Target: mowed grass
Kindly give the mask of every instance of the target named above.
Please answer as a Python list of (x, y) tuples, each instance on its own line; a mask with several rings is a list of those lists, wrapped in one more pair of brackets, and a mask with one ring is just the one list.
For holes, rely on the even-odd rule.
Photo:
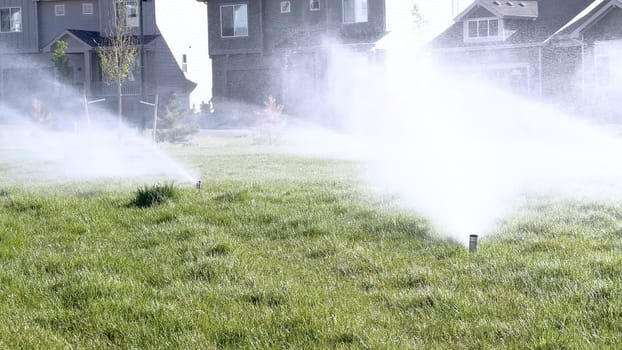
[(142, 208), (133, 204), (136, 188), (116, 187), (106, 183), (0, 187), (0, 348), (20, 349), (185, 348), (230, 349), (246, 348), (459, 349), (521, 348), (558, 349), (622, 347), (622, 208), (621, 204), (538, 199), (502, 223), (495, 234), (483, 240), (478, 252), (470, 255), (464, 247), (437, 236), (424, 218), (394, 208), (390, 200), (368, 193), (355, 177), (359, 165), (338, 161), (293, 157), (250, 145), (244, 140), (209, 140), (201, 145), (168, 149), (201, 170), (203, 189), (181, 188), (173, 201)]

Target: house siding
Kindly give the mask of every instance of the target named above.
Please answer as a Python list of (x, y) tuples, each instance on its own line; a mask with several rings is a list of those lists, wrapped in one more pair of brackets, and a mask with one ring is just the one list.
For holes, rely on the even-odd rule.
[(6, 54), (8, 52), (17, 53), (32, 53), (38, 51), (37, 20), (36, 3), (31, 0), (0, 0), (0, 8), (13, 7), (20, 7), (22, 11), (22, 32), (0, 33), (0, 53), (1, 55), (3, 50)]
[[(456, 54), (452, 52), (446, 53), (437, 53), (437, 57), (440, 61), (458, 72), (471, 74), (476, 73), (476, 76), (480, 76), (519, 94), (538, 96), (542, 95), (541, 80), (542, 72), (540, 71), (541, 51), (541, 47), (529, 47), (525, 48), (518, 48), (498, 49), (465, 51), (460, 53), (460, 63), (456, 64)], [(517, 78), (517, 80), (511, 80), (512, 69), (520, 69), (525, 75)], [(495, 74), (500, 72), (503, 74)]]
[[(92, 34), (82, 33), (61, 35), (68, 30), (99, 32), (95, 37), (110, 35), (114, 29), (114, 2), (110, 0), (0, 0), (0, 7), (22, 7), (22, 33), (0, 33), (0, 101), (18, 109), (28, 110), (33, 97), (52, 100), (57, 99), (59, 90), (54, 82), (54, 67), (51, 58), (54, 41), (60, 37), (68, 43), (67, 56), (71, 70), (73, 88), (95, 98), (106, 97), (111, 106), (116, 103), (113, 89), (102, 81), (103, 77), (93, 43), (81, 41)], [(145, 47), (145, 76), (141, 78), (138, 67), (133, 75), (136, 80), (127, 84), (124, 100), (124, 108), (130, 118), (140, 118), (140, 113), (145, 112), (151, 115), (152, 111), (143, 111), (137, 103), (139, 99), (153, 100), (153, 94), (169, 95), (175, 92), (183, 103), (190, 107), (194, 103), (197, 108), (201, 101), (209, 101), (211, 97), (211, 69), (207, 46), (207, 15), (204, 4), (189, 1), (183, 3), (168, 0), (138, 1), (143, 7), (143, 34), (149, 36), (150, 41)], [(93, 15), (84, 15), (81, 9), (84, 3), (93, 3)], [(65, 16), (55, 16), (55, 5), (65, 4)], [(187, 73), (182, 70), (183, 55), (187, 58)], [(135, 27), (132, 34), (141, 35), (141, 27)], [(199, 86), (201, 87), (196, 96), (192, 96)], [(139, 88), (144, 85), (145, 91)]]
[[(99, 31), (105, 35), (110, 35), (115, 29), (115, 25), (114, 20), (115, 16), (114, 12), (115, 10), (114, 1), (110, 0), (100, 0), (100, 14), (101, 18)], [(155, 15), (155, 3), (159, 0), (156, 0), (152, 1), (141, 1), (140, 3), (143, 8), (143, 34), (148, 35), (154, 35), (159, 34), (157, 29)], [(140, 27), (132, 27), (132, 34), (136, 35), (140, 34)], [(170, 1), (170, 0), (160, 0), (158, 1)]]
[[(622, 75), (619, 68), (622, 57), (622, 9), (614, 7), (595, 23), (584, 31), (583, 38), (586, 46), (584, 54), (585, 63), (584, 68), (584, 104), (593, 118), (609, 122), (622, 122), (622, 111), (616, 102), (622, 100)], [(609, 61), (606, 65), (612, 65), (608, 67), (601, 67), (597, 55), (598, 45), (603, 46), (612, 46), (604, 56), (609, 56)]]
[[(244, 53), (260, 53), (263, 49), (262, 3), (260, 0), (246, 1), (237, 1), (224, 0), (220, 1), (208, 2), (209, 46), (209, 51), (211, 56), (218, 55)], [(248, 7), (248, 36), (244, 37), (222, 37), (220, 22), (221, 22), (221, 6), (226, 5), (233, 5), (236, 4), (246, 4)]]
[(468, 18), (479, 18), (492, 17), (496, 17), (494, 14), (484, 8), (480, 7), (478, 7), (472, 11), (469, 15)]
[[(93, 31), (98, 31), (100, 27), (99, 6), (98, 1), (40, 1), (38, 4), (39, 28), (39, 33), (40, 49), (51, 43), (54, 39), (64, 31), (68, 29), (73, 29)], [(84, 15), (82, 12), (82, 5), (85, 3), (93, 3), (94, 10), (92, 15)], [(65, 16), (55, 16), (55, 6), (59, 4), (65, 4)]]
[(584, 40), (590, 43), (601, 40), (614, 40), (622, 38), (622, 9), (618, 8), (613, 8), (605, 16), (587, 30), (584, 32)]
[[(341, 0), (336, 1), (320, 0), (320, 10), (311, 10), (309, 0), (290, 0), (291, 9), (289, 13), (281, 13), (281, 0), (262, 0), (254, 1), (216, 0), (207, 2), (209, 29), (209, 52), (212, 59), (213, 96), (261, 104), (270, 94), (280, 100), (288, 96), (302, 95), (302, 93), (290, 93), (284, 90), (296, 89), (310, 94), (309, 88), (317, 88), (317, 84), (309, 83), (309, 76), (312, 80), (321, 77), (324, 51), (321, 47), (325, 37), (348, 43), (370, 45), (374, 37), (378, 38), (386, 31), (386, 12), (384, 0), (368, 0), (368, 21), (361, 23), (343, 23), (343, 4)], [(221, 35), (221, 5), (248, 4), (249, 37), (224, 38)], [(284, 103), (290, 106), (297, 103), (285, 100)], [(297, 86), (291, 86), (291, 81), (297, 81)], [(304, 70), (304, 75), (297, 71)]]

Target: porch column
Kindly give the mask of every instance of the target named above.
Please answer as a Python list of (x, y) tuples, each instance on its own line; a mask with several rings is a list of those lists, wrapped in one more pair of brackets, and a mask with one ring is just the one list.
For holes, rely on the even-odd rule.
[(91, 53), (89, 50), (85, 51), (84, 52), (84, 75), (85, 73), (84, 79), (85, 77), (84, 86), (84, 92), (86, 96), (90, 96), (91, 94), (92, 75), (91, 58)]

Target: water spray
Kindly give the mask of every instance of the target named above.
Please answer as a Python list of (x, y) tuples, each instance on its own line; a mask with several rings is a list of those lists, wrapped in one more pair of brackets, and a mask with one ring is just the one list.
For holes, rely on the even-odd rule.
[(478, 235), (475, 235), (473, 234), (469, 236), (469, 252), (472, 253), (476, 252), (477, 251), (478, 241)]

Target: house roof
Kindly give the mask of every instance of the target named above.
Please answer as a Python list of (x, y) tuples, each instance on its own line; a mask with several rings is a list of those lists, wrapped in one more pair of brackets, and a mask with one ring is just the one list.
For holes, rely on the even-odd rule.
[[(43, 51), (51, 51), (52, 45), (66, 35), (70, 35), (92, 49), (106, 44), (107, 38), (102, 36), (99, 32), (94, 31), (90, 31), (71, 29), (67, 29), (61, 33), (54, 39), (43, 48)], [(144, 35), (143, 38), (142, 44), (147, 45), (157, 38), (159, 35)], [(141, 43), (141, 36), (134, 36), (135, 41), (139, 46)]]
[(500, 18), (534, 19), (538, 17), (538, 1), (504, 0), (479, 0), (476, 1), (461, 13), (458, 16), (455, 20), (460, 21), (464, 20), (475, 7), (482, 7), (489, 11), (496, 16)]
[(104, 42), (104, 38), (100, 34), (99, 32), (91, 31), (80, 30), (68, 29), (66, 32), (73, 34), (76, 38), (80, 40), (84, 43), (93, 48), (97, 47)]
[(598, 21), (601, 18), (607, 14), (611, 10), (617, 8), (622, 8), (622, 0), (596, 0), (587, 7), (564, 26), (550, 37), (549, 40), (571, 38), (576, 38), (580, 36), (582, 32)]
[[(515, 9), (521, 1), (509, 0), (516, 6), (503, 6), (494, 4), (495, 0), (476, 0), (473, 4), (466, 9), (455, 19), (455, 23), (448, 28), (430, 42), (430, 47), (434, 49), (444, 48), (485, 47), (516, 45), (534, 45), (541, 44), (562, 28), (592, 3), (600, 0), (548, 0), (522, 1), (526, 6), (519, 10)], [(475, 11), (480, 8), (484, 8), (499, 18), (504, 18), (508, 23), (508, 28), (505, 32), (505, 40), (499, 41), (465, 43), (463, 22)], [(496, 0), (503, 5), (508, 0)]]

